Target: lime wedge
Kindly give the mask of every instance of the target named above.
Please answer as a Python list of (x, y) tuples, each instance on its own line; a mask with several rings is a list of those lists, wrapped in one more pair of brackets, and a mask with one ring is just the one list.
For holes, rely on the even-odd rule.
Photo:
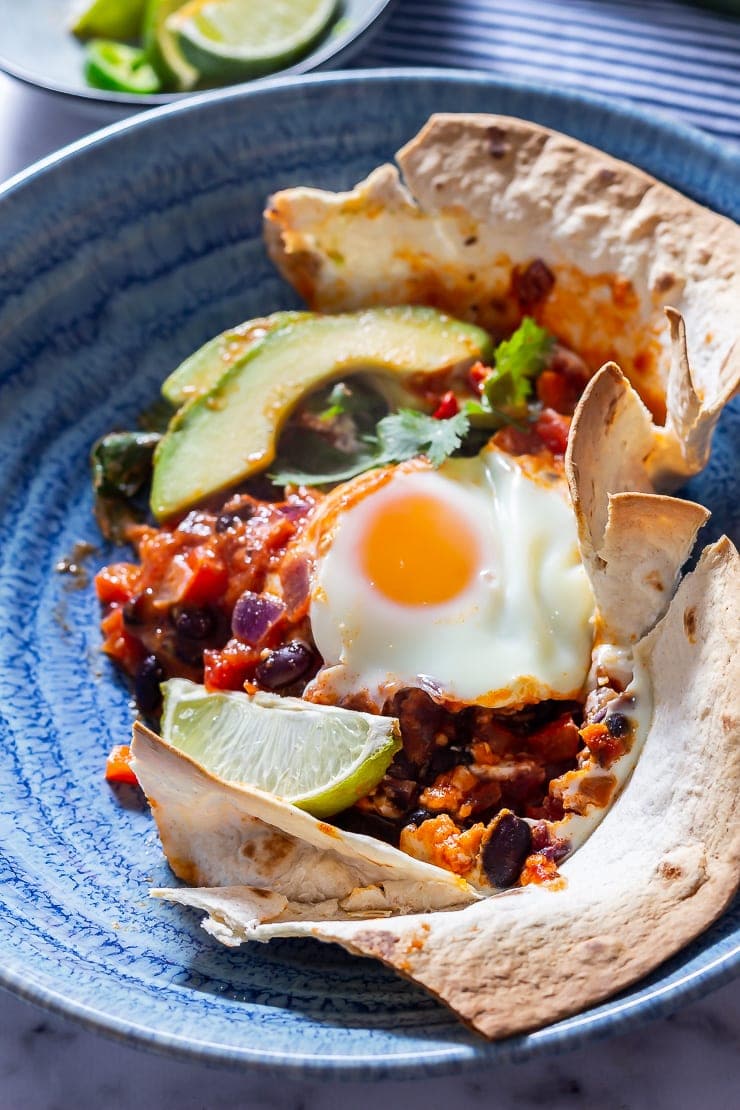
[(134, 40), (140, 35), (146, 0), (94, 0), (73, 18), (71, 29), (74, 34), (80, 38), (101, 38), (119, 40)]
[(170, 15), (183, 6), (186, 0), (148, 0), (143, 23), (144, 45), (148, 60), (155, 70), (164, 86), (175, 91), (188, 91), (194, 88), (199, 79), (199, 73), (187, 60), (181, 51), (178, 39), (167, 26), (167, 21)]
[(397, 720), (260, 692), (253, 695), (237, 692), (207, 693), (204, 687), (183, 679), (171, 679), (162, 684), (164, 704), (161, 728), (163, 738), (212, 773), (229, 782), (252, 785), (276, 795), (321, 819), (343, 810), (371, 791), (378, 783), (401, 744)]
[(247, 0), (191, 0), (167, 19), (167, 26), (178, 38), (184, 55), (208, 82), (215, 83), (251, 78), (283, 68), (305, 53), (328, 27), (336, 11), (337, 0)]

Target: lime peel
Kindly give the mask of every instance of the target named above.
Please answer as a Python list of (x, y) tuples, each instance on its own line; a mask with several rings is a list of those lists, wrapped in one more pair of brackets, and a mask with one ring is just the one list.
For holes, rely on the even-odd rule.
[(284, 0), (268, 5), (262, 0), (190, 0), (167, 19), (168, 31), (177, 36), (183, 55), (207, 80), (220, 81), (254, 77), (286, 67), (307, 52), (328, 28), (337, 11), (337, 0)]
[(329, 817), (353, 804), (377, 786), (401, 743), (398, 720), (261, 692), (251, 695), (233, 691), (209, 693), (203, 687), (184, 679), (171, 679), (162, 684), (164, 703), (161, 730), (163, 739), (226, 782), (253, 786), (271, 793), (319, 818)]
[(81, 9), (77, 9), (73, 14), (70, 30), (79, 38), (100, 38), (118, 40), (133, 40), (139, 36), (144, 15), (145, 0), (93, 0)]

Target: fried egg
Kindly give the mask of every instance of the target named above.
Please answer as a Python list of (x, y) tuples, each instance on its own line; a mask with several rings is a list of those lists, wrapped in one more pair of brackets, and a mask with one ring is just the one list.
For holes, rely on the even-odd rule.
[(325, 664), (303, 695), (316, 700), (336, 702), (360, 695), (377, 708), (399, 688), (420, 687), (448, 706), (518, 707), (541, 699), (576, 697), (586, 679), (592, 648), (594, 600), (578, 551), (575, 520), (564, 480), (552, 470), (528, 470), (524, 462), (490, 445), (478, 457), (449, 459), (437, 471), (422, 460), (366, 474), (334, 490), (324, 502), (308, 536), (314, 560), (310, 613), (313, 636)]

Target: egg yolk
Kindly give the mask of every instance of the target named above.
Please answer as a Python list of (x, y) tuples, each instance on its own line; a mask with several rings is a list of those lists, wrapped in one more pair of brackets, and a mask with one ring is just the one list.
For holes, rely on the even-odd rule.
[(407, 605), (434, 605), (449, 601), (465, 590), (476, 573), (479, 563), (478, 539), (471, 530), (469, 520), (447, 503), (443, 504), (431, 496), (414, 492), (396, 497), (382, 506), (372, 517), (362, 538), (361, 556), (364, 572), (374, 587), (391, 601)]

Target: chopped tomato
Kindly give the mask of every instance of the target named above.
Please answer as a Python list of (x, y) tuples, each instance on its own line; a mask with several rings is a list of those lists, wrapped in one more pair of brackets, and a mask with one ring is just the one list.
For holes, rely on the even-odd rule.
[(595, 723), (584, 726), (581, 730), (580, 735), (591, 753), (601, 765), (607, 767), (626, 751), (627, 746), (622, 738), (613, 737), (604, 723)]
[(250, 646), (236, 639), (231, 639), (222, 650), (206, 650), (203, 655), (204, 663), (204, 684), (209, 691), (220, 690), (239, 690), (244, 688), (246, 682), (251, 678), (260, 659), (260, 653)]
[(179, 600), (186, 604), (199, 606), (214, 602), (225, 592), (229, 581), (228, 571), (223, 561), (214, 553), (207, 548), (198, 547), (190, 551), (185, 559), (191, 574), (184, 583), (184, 587)]
[(131, 753), (129, 745), (119, 745), (112, 748), (106, 763), (105, 777), (108, 782), (124, 783), (138, 786), (138, 781), (131, 765)]
[(570, 425), (570, 419), (560, 414), (551, 408), (545, 408), (540, 414), (535, 424), (535, 431), (547, 448), (556, 456), (563, 456), (567, 448)]
[(104, 604), (119, 604), (124, 603), (132, 598), (137, 590), (140, 573), (140, 568), (133, 564), (127, 563), (115, 563), (101, 569), (95, 577), (95, 585), (99, 600)]
[(432, 416), (438, 420), (443, 420), (448, 419), (456, 415), (459, 411), (459, 406), (457, 400), (453, 391), (449, 390), (442, 396), (438, 405)]
[(529, 746), (549, 763), (556, 763), (574, 759), (581, 745), (581, 736), (571, 714), (567, 712), (528, 737)]
[(146, 653), (146, 650), (141, 642), (129, 633), (125, 627), (122, 608), (115, 608), (101, 621), (101, 628), (105, 636), (102, 650), (113, 659), (130, 674), (134, 673), (139, 663)]
[(497, 431), (491, 440), (498, 448), (512, 455), (536, 454), (542, 451), (542, 442), (533, 427), (523, 429), (513, 425), (507, 425)]
[(560, 878), (556, 863), (541, 853), (532, 853), (526, 860), (520, 876), (520, 886), (535, 884), (548, 883)]

